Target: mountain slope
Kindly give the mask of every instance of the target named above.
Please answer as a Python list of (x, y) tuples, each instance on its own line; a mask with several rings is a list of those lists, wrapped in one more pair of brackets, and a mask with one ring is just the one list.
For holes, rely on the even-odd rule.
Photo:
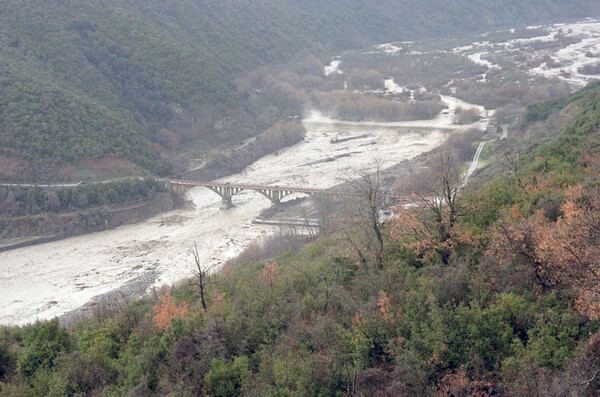
[[(96, 2), (85, 0), (74, 3), (55, 0), (11, 0), (0, 3), (0, 155), (18, 157), (45, 164), (75, 163), (85, 157), (96, 158), (110, 155), (131, 161), (153, 172), (164, 173), (168, 170), (155, 143), (162, 128), (177, 124), (178, 129), (192, 129), (181, 119), (200, 118), (209, 113), (217, 119), (241, 102), (231, 81), (235, 75), (265, 64), (287, 61), (298, 55), (312, 52), (321, 54), (374, 42), (471, 33), (506, 26), (599, 14), (600, 5), (584, 1), (557, 0), (528, 2), (455, 0), (441, 3), (433, 0), (396, 2), (347, 0), (327, 1), (305, 0), (217, 0), (145, 1), (132, 0)], [(199, 139), (212, 128), (208, 125), (206, 131), (190, 131), (191, 139)]]

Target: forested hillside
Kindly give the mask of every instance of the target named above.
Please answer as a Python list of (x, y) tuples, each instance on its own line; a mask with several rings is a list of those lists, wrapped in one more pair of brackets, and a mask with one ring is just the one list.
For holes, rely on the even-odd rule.
[(568, 98), (529, 106), (522, 122), (511, 127), (511, 139), (499, 142), (489, 159), (488, 181), (455, 195), (461, 179), (451, 146), (441, 147), (416, 179), (414, 200), (422, 205), (395, 208), (396, 217), (377, 227), (369, 214), (341, 218), (328, 233), (305, 246), (289, 237), (252, 247), (214, 276), (201, 271), (185, 285), (157, 292), (154, 297), (132, 303), (121, 302), (97, 307), (95, 317), (63, 329), (56, 320), (23, 327), (0, 329), (0, 396), (68, 395), (129, 396), (171, 395), (244, 396), (369, 395), (412, 396), (597, 396), (600, 391), (600, 307), (598, 302), (600, 239), (600, 189), (597, 176), (600, 169), (600, 83), (593, 84)]
[(234, 76), (265, 64), (288, 61), (302, 53), (324, 54), (373, 42), (411, 39), (451, 34), (457, 35), (516, 25), (599, 14), (600, 5), (591, 2), (558, 0), (539, 2), (499, 1), (466, 2), (408, 1), (399, 2), (346, 0), (334, 1), (265, 0), (261, 1), (114, 1), (96, 2), (87, 0), (75, 2), (22, 0), (1, 2), (0, 10), (0, 156), (25, 159), (39, 164), (74, 163), (86, 157), (96, 159), (111, 155), (137, 164), (155, 173), (167, 173), (170, 169), (161, 154), (174, 131), (178, 134), (178, 142), (195, 142), (216, 131), (214, 123), (244, 107), (232, 81)]

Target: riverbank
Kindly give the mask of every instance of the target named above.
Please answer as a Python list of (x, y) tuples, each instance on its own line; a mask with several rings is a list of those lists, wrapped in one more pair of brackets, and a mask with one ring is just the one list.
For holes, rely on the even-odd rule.
[(0, 252), (46, 243), (75, 236), (93, 233), (121, 226), (144, 221), (160, 213), (172, 211), (181, 204), (176, 196), (172, 192), (158, 193), (153, 197), (142, 202), (113, 207), (104, 206), (85, 210), (58, 214), (50, 213), (44, 213), (37, 215), (0, 219), (0, 229), (11, 232), (4, 238), (0, 239)]

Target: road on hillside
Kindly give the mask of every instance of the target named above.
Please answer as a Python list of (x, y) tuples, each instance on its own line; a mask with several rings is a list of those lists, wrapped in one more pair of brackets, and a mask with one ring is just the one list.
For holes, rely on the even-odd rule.
[(123, 181), (139, 179), (137, 180), (143, 180), (143, 177), (128, 177), (126, 178), (119, 178), (100, 181), (86, 182), (82, 181), (77, 183), (36, 183), (32, 182), (24, 183), (0, 182), (0, 186), (13, 187), (27, 187), (50, 188), (62, 188), (82, 186), (90, 184), (104, 184)]

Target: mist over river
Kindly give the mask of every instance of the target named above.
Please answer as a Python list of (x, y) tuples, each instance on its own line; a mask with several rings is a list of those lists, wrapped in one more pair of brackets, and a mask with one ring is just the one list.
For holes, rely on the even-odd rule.
[[(99, 295), (112, 291), (141, 276), (147, 275), (154, 279), (153, 286), (169, 285), (192, 275), (195, 264), (190, 250), (196, 242), (202, 263), (207, 266), (215, 264), (220, 265), (238, 254), (253, 241), (265, 234), (275, 233), (276, 229), (265, 225), (253, 225), (252, 221), (272, 203), (254, 191), (244, 191), (233, 197), (234, 209), (220, 211), (221, 198), (207, 188), (193, 188), (186, 193), (195, 206), (192, 210), (178, 210), (163, 214), (138, 224), (0, 253), (0, 324), (17, 325), (58, 316), (80, 307)], [(457, 105), (469, 106), (451, 97), (442, 97), (450, 109), (433, 120), (397, 123), (341, 122), (325, 117), (315, 110), (304, 121), (307, 132), (304, 142), (260, 159), (240, 173), (218, 180), (223, 182), (282, 185), (301, 187), (328, 188), (340, 183), (357, 170), (366, 171), (375, 169), (374, 159), (380, 159), (384, 168), (431, 150), (443, 142), (452, 127), (452, 114)], [(475, 125), (460, 128), (486, 128), (486, 119)], [(339, 141), (350, 136), (357, 139)]]

